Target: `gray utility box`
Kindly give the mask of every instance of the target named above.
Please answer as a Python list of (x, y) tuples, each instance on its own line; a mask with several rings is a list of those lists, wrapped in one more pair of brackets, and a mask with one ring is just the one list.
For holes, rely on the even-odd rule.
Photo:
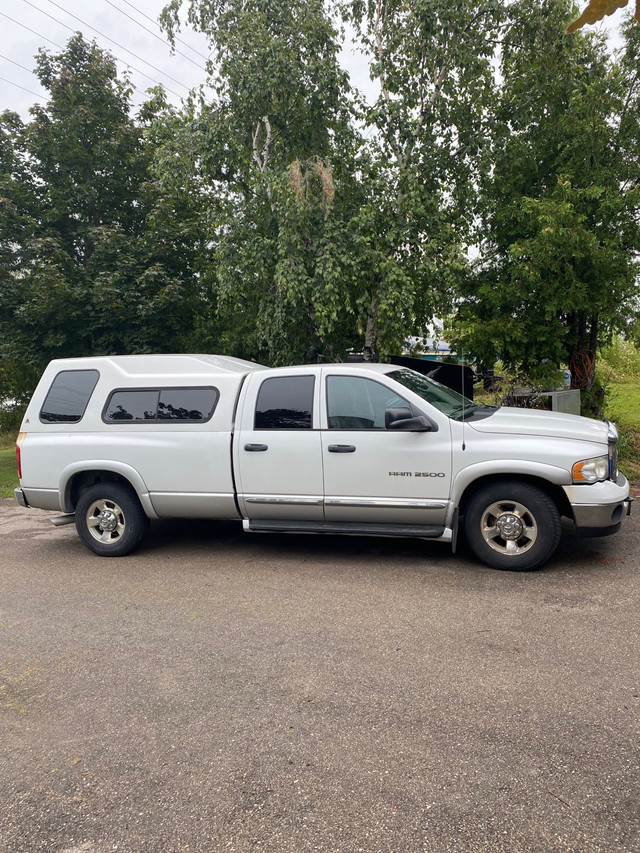
[(577, 415), (581, 414), (581, 392), (577, 389), (572, 389), (568, 390), (563, 390), (544, 392), (542, 396), (548, 396), (551, 401), (551, 407), (553, 411)]
[(576, 415), (580, 415), (581, 411), (581, 392), (577, 389), (548, 391), (535, 391), (524, 389), (517, 389), (512, 395), (517, 401), (521, 399), (526, 408), (526, 400), (531, 397), (540, 398), (549, 398), (552, 411)]

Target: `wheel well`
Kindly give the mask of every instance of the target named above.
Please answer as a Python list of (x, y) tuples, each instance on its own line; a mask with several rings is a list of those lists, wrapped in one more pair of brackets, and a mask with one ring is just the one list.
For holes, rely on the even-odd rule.
[(467, 506), (472, 498), (480, 488), (490, 483), (501, 482), (525, 483), (534, 486), (549, 496), (554, 502), (561, 516), (574, 518), (569, 500), (565, 492), (560, 486), (534, 476), (521, 474), (516, 475), (504, 474), (497, 474), (482, 477), (468, 485), (460, 499), (460, 515), (464, 515)]
[(103, 470), (82, 471), (75, 475), (68, 486), (68, 492), (73, 509), (75, 510), (78, 500), (82, 492), (87, 488), (95, 484), (107, 482), (118, 483), (132, 487), (128, 480), (115, 472)]

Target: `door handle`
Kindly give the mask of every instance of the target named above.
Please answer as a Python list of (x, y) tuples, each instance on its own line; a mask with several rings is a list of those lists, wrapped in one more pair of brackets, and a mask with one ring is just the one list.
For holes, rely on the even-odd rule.
[(356, 451), (356, 447), (354, 445), (338, 444), (328, 445), (328, 451), (332, 453), (352, 453)]
[(244, 444), (244, 450), (250, 452), (262, 452), (268, 450), (268, 445), (264, 444)]

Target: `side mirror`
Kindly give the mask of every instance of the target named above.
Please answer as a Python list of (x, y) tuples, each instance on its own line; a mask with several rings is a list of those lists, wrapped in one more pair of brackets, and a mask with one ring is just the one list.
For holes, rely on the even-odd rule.
[(421, 415), (413, 417), (408, 407), (398, 407), (396, 408), (390, 408), (385, 411), (385, 425), (387, 429), (404, 431), (421, 432), (432, 431), (432, 426), (426, 417)]
[(385, 429), (395, 428), (392, 425), (402, 420), (412, 419), (412, 411), (407, 407), (392, 407), (385, 410)]

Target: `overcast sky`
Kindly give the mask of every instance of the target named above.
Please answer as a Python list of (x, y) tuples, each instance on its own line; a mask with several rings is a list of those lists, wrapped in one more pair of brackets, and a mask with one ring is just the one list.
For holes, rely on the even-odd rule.
[[(166, 0), (0, 0), (0, 112), (5, 109), (16, 110), (26, 122), (29, 118), (29, 107), (38, 102), (44, 104), (47, 96), (33, 73), (35, 54), (40, 46), (56, 54), (63, 49), (72, 33), (79, 31), (89, 40), (95, 39), (99, 46), (110, 51), (118, 61), (119, 73), (129, 67), (132, 83), (137, 88), (132, 99), (135, 106), (145, 101), (145, 89), (162, 82), (171, 102), (177, 106), (192, 87), (202, 84), (206, 78), (204, 67), (208, 51), (205, 38), (186, 28), (181, 31), (176, 47), (176, 53), (172, 55), (163, 35), (155, 23)], [(372, 92), (365, 61), (350, 48), (343, 53), (343, 62), (356, 86), (362, 90)], [(611, 19), (611, 31), (615, 33), (621, 17), (620, 12)]]
[[(117, 58), (119, 73), (129, 68), (132, 82), (137, 90), (133, 98), (134, 106), (144, 102), (146, 89), (158, 83), (163, 83), (171, 103), (178, 105), (192, 87), (202, 84), (205, 78), (204, 66), (209, 53), (205, 38), (186, 27), (180, 33), (173, 56), (163, 35), (155, 23), (167, 0), (0, 0), (0, 112), (5, 109), (16, 110), (26, 122), (29, 118), (28, 108), (36, 102), (44, 104), (47, 96), (33, 73), (35, 54), (40, 46), (55, 54), (64, 48), (73, 32), (80, 31), (87, 40), (96, 40), (99, 46), (110, 51)], [(347, 50), (342, 58), (355, 84), (362, 88), (369, 84), (366, 63), (352, 50)]]
[(191, 88), (203, 82), (206, 76), (204, 69), (208, 52), (205, 39), (187, 28), (178, 36), (187, 44), (177, 43), (176, 47), (180, 54), (172, 55), (164, 37), (155, 22), (164, 4), (163, 0), (0, 0), (0, 21), (3, 36), (0, 40), (0, 96), (0, 109), (16, 110), (25, 121), (29, 118), (28, 107), (37, 102), (44, 104), (46, 95), (32, 71), (35, 65), (34, 56), (40, 46), (57, 54), (66, 44), (73, 32), (80, 31), (87, 40), (95, 39), (99, 46), (108, 50), (117, 58), (119, 73), (129, 67), (132, 81), (137, 90), (133, 97), (134, 105), (145, 101), (144, 90), (158, 83), (164, 84), (171, 102), (178, 104)]

